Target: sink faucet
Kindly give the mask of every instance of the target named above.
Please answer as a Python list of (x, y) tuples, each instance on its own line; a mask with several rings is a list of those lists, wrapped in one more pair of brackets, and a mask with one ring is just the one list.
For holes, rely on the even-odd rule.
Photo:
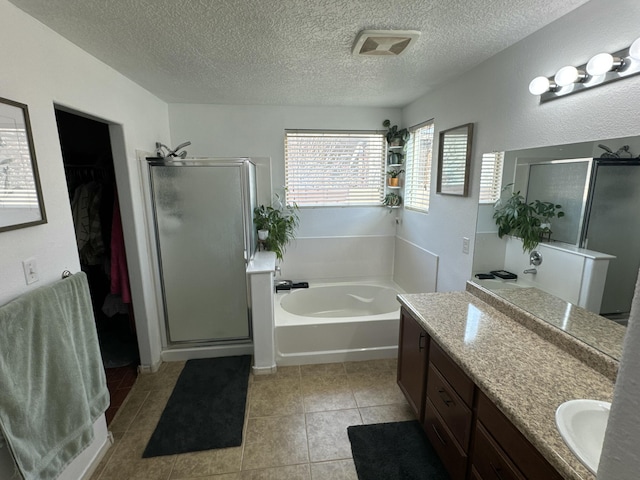
[(535, 274), (537, 273), (537, 269), (535, 268), (531, 268), (524, 270), (523, 274)]

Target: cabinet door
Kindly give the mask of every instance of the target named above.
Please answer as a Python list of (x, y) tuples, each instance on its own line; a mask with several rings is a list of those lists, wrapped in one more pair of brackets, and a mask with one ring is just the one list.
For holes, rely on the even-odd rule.
[(424, 330), (413, 317), (403, 309), (401, 313), (399, 341), (397, 383), (419, 419), (423, 421), (426, 380), (426, 369), (428, 354), (428, 346), (429, 338)]

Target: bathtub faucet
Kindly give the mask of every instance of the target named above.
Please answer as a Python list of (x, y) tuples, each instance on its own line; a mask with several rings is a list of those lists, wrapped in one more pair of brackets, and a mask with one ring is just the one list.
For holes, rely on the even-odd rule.
[(537, 269), (535, 268), (531, 268), (524, 270), (523, 274), (537, 274)]

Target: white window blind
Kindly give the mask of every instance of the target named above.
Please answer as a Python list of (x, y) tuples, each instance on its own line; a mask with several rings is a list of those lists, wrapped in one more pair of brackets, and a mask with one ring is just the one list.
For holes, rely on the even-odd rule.
[(347, 206), (380, 205), (384, 197), (385, 152), (386, 142), (383, 134), (376, 132), (309, 131), (285, 131), (285, 174), (286, 202), (304, 206)]
[(496, 152), (492, 153), (485, 153), (482, 157), (480, 190), (479, 203), (494, 203), (500, 198), (504, 157), (504, 152)]
[(406, 162), (404, 203), (406, 208), (424, 212), (428, 212), (429, 205), (433, 142), (434, 128), (433, 120), (428, 122), (410, 130), (410, 137), (406, 149)]

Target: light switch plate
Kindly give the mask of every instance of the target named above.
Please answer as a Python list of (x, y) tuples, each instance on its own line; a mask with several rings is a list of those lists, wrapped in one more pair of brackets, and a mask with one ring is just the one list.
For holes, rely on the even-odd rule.
[(37, 266), (35, 257), (31, 257), (22, 261), (25, 276), (26, 284), (31, 284), (38, 281), (39, 279), (37, 270)]
[(463, 237), (462, 248), (462, 253), (465, 254), (469, 254), (469, 247), (470, 239), (467, 237)]

